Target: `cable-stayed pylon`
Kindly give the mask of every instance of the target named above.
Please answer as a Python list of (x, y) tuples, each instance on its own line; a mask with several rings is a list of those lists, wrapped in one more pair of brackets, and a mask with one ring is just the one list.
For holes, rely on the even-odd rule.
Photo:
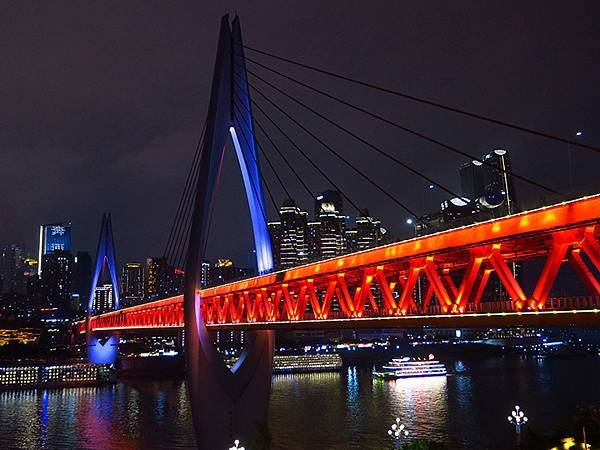
[(110, 213), (103, 213), (96, 256), (94, 272), (91, 285), (87, 307), (86, 334), (86, 339), (88, 359), (91, 363), (102, 364), (115, 364), (117, 359), (118, 343), (118, 336), (112, 332), (101, 336), (91, 334), (89, 325), (90, 317), (97, 312), (94, 304), (96, 289), (100, 277), (104, 267), (107, 268), (112, 286), (113, 296), (113, 307), (115, 310), (120, 308), (120, 295), (118, 279), (113, 235), (111, 217)]
[[(198, 447), (202, 450), (225, 448), (236, 438), (248, 443), (254, 440), (266, 419), (272, 372), (274, 333), (268, 330), (249, 334), (243, 354), (231, 370), (226, 366), (205, 325), (203, 301), (199, 293), (203, 262), (206, 258), (206, 245), (209, 235), (216, 191), (219, 181), (224, 152), (228, 139), (232, 140), (240, 169), (251, 218), (259, 274), (269, 273), (273, 267), (271, 244), (267, 227), (261, 174), (258, 166), (243, 49), (234, 52), (234, 42), (241, 42), (241, 28), (237, 16), (231, 24), (227, 15), (222, 18), (205, 133), (198, 162), (185, 269), (184, 310), (186, 369), (187, 385)], [(237, 99), (233, 91), (234, 71), (244, 81)]]
[(103, 267), (107, 267), (113, 289), (114, 309), (120, 309), (120, 296), (118, 278), (111, 218), (110, 212), (103, 214), (98, 244), (94, 269), (88, 302), (88, 314), (92, 314), (96, 309), (94, 304), (95, 292)]

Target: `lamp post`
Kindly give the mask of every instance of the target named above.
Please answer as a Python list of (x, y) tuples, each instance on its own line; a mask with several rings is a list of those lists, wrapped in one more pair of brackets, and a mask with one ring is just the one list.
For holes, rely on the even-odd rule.
[(515, 406), (514, 410), (512, 411), (510, 416), (508, 416), (508, 421), (515, 426), (515, 430), (518, 435), (521, 431), (521, 428), (528, 422), (528, 418), (525, 415), (523, 411), (519, 406)]
[(408, 437), (409, 433), (406, 429), (404, 425), (400, 423), (400, 418), (396, 418), (395, 423), (393, 423), (388, 431), (388, 435), (393, 438), (396, 444), (396, 449), (401, 449), (401, 439)]
[(228, 450), (245, 450), (245, 447), (240, 447), (240, 441), (236, 439), (234, 442), (234, 446), (229, 448)]
[(520, 435), (522, 427), (528, 422), (528, 418), (526, 417), (524, 412), (519, 406), (515, 406), (514, 410), (511, 413), (508, 417), (508, 422), (513, 425), (514, 425), (516, 434), (517, 442), (517, 447), (520, 447)]

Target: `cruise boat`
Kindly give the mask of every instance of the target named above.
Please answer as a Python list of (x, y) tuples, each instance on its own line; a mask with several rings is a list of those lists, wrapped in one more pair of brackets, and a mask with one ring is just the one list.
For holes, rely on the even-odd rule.
[(447, 376), (447, 371), (444, 365), (435, 359), (433, 355), (429, 355), (429, 357), (424, 359), (405, 357), (392, 359), (387, 365), (383, 365), (381, 370), (373, 370), (373, 377), (381, 379), (392, 379), (418, 377)]
[(108, 365), (81, 363), (66, 363), (62, 364), (42, 366), (24, 365), (19, 365), (0, 367), (0, 391), (12, 389), (32, 389), (37, 388), (42, 389), (60, 387), (91, 386), (95, 386), (113, 382), (115, 378), (114, 368)]
[(305, 355), (275, 355), (273, 363), (273, 373), (290, 373), (313, 372), (322, 372), (337, 371), (341, 370), (343, 363), (340, 354), (307, 354)]

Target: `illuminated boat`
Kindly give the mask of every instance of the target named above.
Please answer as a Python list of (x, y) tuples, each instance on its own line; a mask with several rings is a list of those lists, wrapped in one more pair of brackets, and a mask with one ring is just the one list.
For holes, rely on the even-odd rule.
[(341, 370), (343, 364), (342, 359), (339, 354), (308, 354), (304, 355), (274, 355), (273, 373), (290, 373), (313, 372), (320, 372), (337, 371)]
[(447, 371), (444, 364), (436, 360), (432, 354), (426, 359), (422, 359), (406, 357), (393, 359), (386, 365), (382, 366), (381, 370), (373, 370), (373, 377), (380, 379), (393, 379), (419, 377), (447, 376)]

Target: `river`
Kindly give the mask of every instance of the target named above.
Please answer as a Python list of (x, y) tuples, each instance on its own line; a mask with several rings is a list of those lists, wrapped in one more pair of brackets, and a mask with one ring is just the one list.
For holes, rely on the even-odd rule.
[[(369, 366), (347, 366), (339, 373), (280, 375), (274, 377), (269, 419), (273, 450), (353, 449), (378, 450), (393, 448), (387, 430), (396, 417), (400, 417), (412, 436), (445, 442), (449, 449), (479, 449), (502, 450), (515, 448), (515, 430), (507, 423), (507, 414), (518, 403), (530, 417), (530, 425), (540, 431), (551, 430), (571, 422), (579, 403), (600, 404), (600, 390), (596, 387), (600, 376), (600, 357), (540, 358), (516, 356), (494, 356), (479, 359), (446, 362), (448, 366), (461, 363), (467, 371), (445, 378), (427, 378), (386, 381), (372, 380)], [(194, 437), (184, 381), (136, 379), (119, 382), (113, 386), (0, 393), (0, 449), (175, 449), (194, 448)]]

